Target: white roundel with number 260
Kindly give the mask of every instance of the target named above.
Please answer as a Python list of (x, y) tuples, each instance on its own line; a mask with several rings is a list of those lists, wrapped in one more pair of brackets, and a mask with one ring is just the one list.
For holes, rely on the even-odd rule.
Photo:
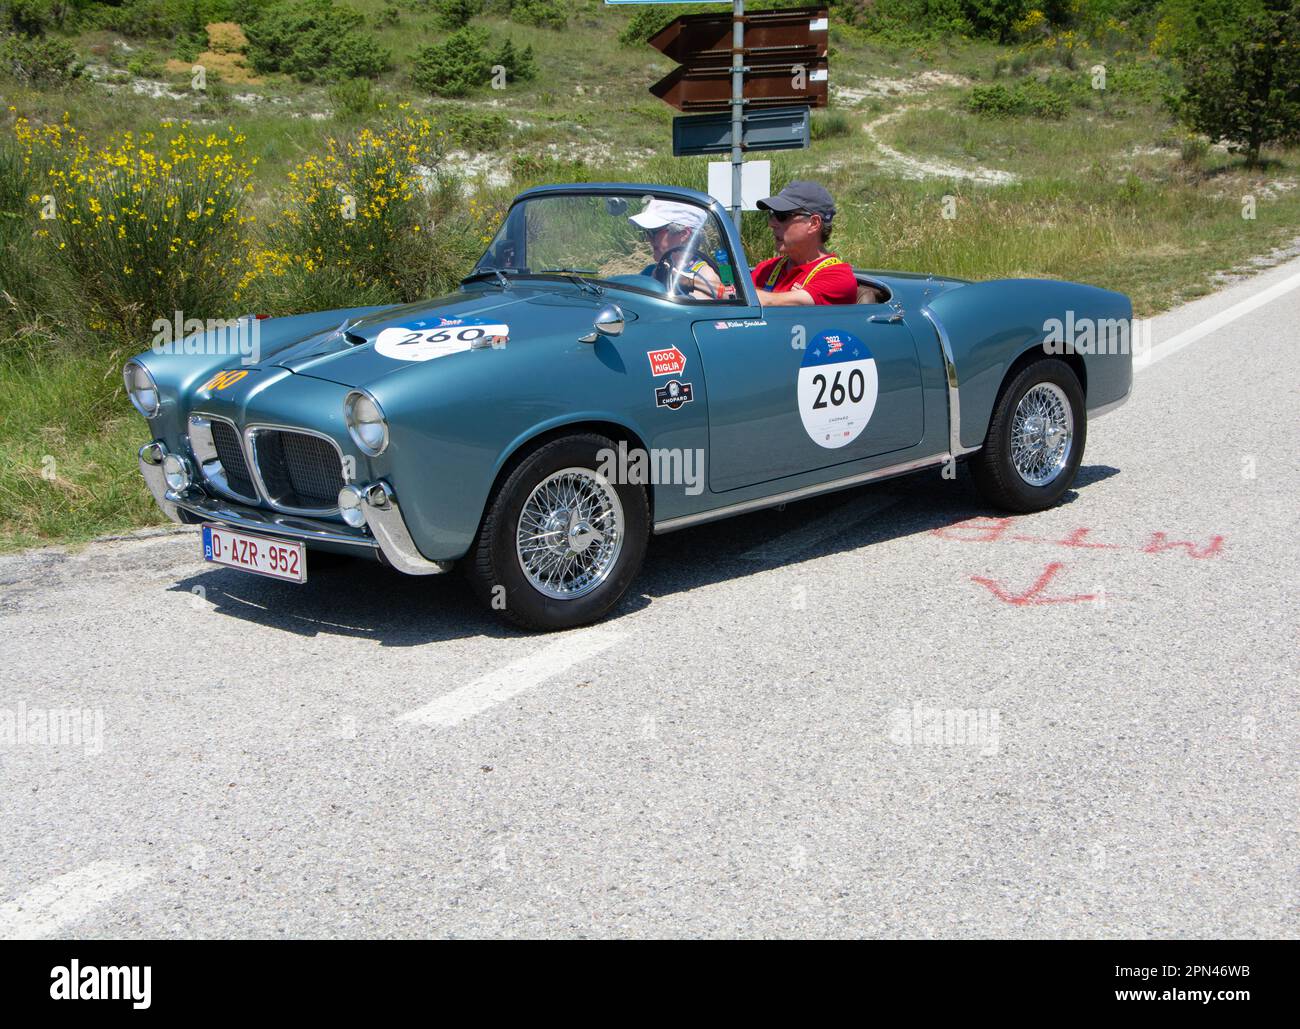
[(389, 327), (382, 330), (375, 339), (375, 349), (379, 354), (393, 359), (409, 361), (424, 361), (470, 350), (497, 345), (509, 337), (509, 326), (504, 324), (474, 324), (454, 322), (448, 324), (424, 327)]
[(871, 418), (877, 400), (878, 382), (876, 363), (866, 344), (848, 332), (824, 332), (807, 343), (798, 376), (798, 403), (801, 420), (807, 434), (819, 446), (832, 449), (846, 446), (859, 436)]

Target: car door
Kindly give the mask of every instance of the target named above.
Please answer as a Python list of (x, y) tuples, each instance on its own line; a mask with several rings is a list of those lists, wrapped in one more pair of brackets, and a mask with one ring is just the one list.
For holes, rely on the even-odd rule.
[(919, 361), (915, 342), (899, 310), (888, 304), (764, 308), (760, 317), (696, 322), (693, 328), (708, 389), (710, 489), (722, 492), (907, 449), (921, 441), (924, 411)]

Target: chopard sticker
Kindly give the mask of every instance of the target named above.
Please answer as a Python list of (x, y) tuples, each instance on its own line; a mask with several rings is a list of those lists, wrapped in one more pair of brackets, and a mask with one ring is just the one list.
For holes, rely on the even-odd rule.
[(878, 376), (874, 358), (865, 343), (847, 331), (821, 333), (808, 342), (798, 374), (797, 399), (801, 420), (807, 434), (820, 447), (832, 449), (845, 446), (858, 437), (869, 422), (877, 400)]
[(375, 352), (392, 359), (421, 362), (473, 349), (500, 348), (508, 342), (510, 327), (505, 324), (479, 323), (469, 319), (439, 319), (439, 324), (432, 326), (416, 323), (414, 327), (389, 327), (382, 330), (375, 339)]
[(673, 346), (667, 349), (653, 350), (646, 353), (650, 363), (653, 376), (680, 374), (684, 371), (687, 357), (677, 348)]
[(687, 382), (683, 383), (676, 379), (670, 379), (667, 383), (655, 389), (656, 407), (667, 407), (672, 410), (678, 410), (683, 404), (693, 401), (693, 388), (691, 383)]
[(199, 390), (209, 392), (223, 390), (245, 378), (248, 374), (248, 370), (226, 370), (218, 373), (205, 383)]

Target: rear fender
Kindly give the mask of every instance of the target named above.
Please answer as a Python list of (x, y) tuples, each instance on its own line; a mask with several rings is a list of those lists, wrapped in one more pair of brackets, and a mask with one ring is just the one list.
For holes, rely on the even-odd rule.
[[(960, 403), (950, 405), (957, 422), (952, 440), (965, 452), (982, 446), (997, 398), (1011, 368), (1028, 352), (1038, 348), (1046, 356), (1070, 355), (1071, 363), (1081, 358), (1087, 407), (1090, 411), (1120, 401), (1128, 394), (1132, 378), (1132, 312), (1130, 300), (1122, 294), (1092, 286), (1049, 280), (1019, 279), (970, 284), (946, 292), (932, 300), (923, 311), (934, 324), (940, 343), (950, 355), (949, 381)], [(1089, 324), (1095, 328), (1086, 338), (1081, 331)], [(1098, 343), (1097, 330), (1107, 339)]]

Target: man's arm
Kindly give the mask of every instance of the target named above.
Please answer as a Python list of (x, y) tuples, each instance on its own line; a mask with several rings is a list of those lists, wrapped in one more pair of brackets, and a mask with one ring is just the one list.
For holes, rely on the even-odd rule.
[(761, 306), (810, 306), (815, 305), (816, 301), (812, 294), (797, 285), (789, 291), (777, 292), (761, 289), (757, 290), (758, 299)]

